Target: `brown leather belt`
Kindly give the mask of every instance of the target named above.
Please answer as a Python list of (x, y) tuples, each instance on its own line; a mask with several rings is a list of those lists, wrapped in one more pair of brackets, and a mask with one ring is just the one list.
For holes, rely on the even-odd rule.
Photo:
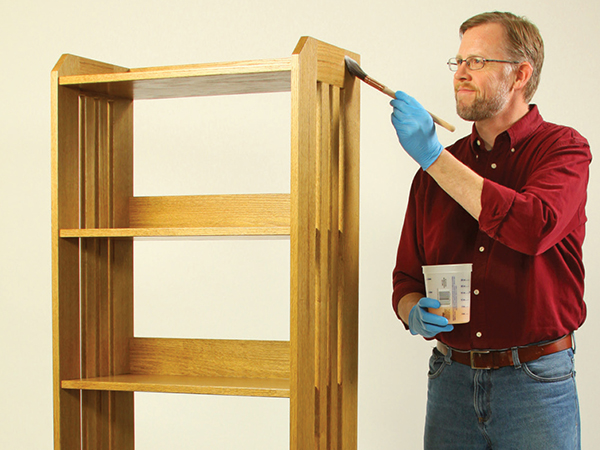
[[(481, 350), (463, 351), (452, 349), (451, 359), (456, 362), (469, 366), (474, 369), (495, 369), (514, 365), (512, 349), (502, 350)], [(537, 359), (542, 356), (558, 352), (573, 347), (573, 343), (571, 333), (557, 340), (550, 342), (522, 347), (517, 348), (519, 360), (523, 364)], [(449, 347), (438, 340), (437, 348), (445, 357), (448, 353)]]

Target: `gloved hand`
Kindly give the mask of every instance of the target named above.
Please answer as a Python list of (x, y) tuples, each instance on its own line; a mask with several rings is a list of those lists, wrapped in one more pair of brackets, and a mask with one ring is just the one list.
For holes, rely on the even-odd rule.
[(411, 310), (409, 314), (409, 329), (413, 335), (419, 334), (427, 338), (431, 338), (441, 332), (448, 332), (453, 330), (453, 325), (449, 324), (447, 318), (427, 312), (427, 308), (440, 308), (440, 301), (426, 297), (422, 297), (419, 301)]
[(395, 100), (390, 103), (393, 107), (392, 122), (395, 128), (399, 140), (402, 146), (416, 162), (420, 164), (423, 170), (427, 170), (430, 165), (434, 163), (442, 152), (443, 148), (437, 137), (433, 120), (430, 114), (413, 98), (401, 91), (397, 91)]

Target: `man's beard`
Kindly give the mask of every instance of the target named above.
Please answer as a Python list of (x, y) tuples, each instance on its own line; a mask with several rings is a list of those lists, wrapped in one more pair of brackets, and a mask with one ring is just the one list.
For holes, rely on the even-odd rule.
[(486, 99), (478, 94), (471, 104), (466, 105), (459, 102), (457, 97), (456, 100), (456, 106), (457, 114), (463, 119), (469, 121), (480, 121), (494, 117), (499, 112), (505, 107), (508, 101), (508, 97), (509, 87), (508, 83), (502, 83), (498, 88), (494, 96)]

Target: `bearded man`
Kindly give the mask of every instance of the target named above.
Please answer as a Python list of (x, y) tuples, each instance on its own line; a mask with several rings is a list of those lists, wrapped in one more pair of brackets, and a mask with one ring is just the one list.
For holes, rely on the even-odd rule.
[[(427, 412), (424, 439), (426, 450), (549, 449), (580, 449), (579, 409), (574, 374), (574, 331), (582, 325), (586, 316), (582, 246), (585, 234), (587, 186), (591, 155), (588, 142), (574, 129), (545, 122), (531, 100), (539, 83), (544, 56), (543, 41), (535, 24), (511, 13), (484, 13), (467, 20), (460, 28), (461, 43), (457, 55), (448, 61), (454, 84), (457, 112), (465, 120), (474, 122), (471, 134), (446, 148), (439, 143), (431, 116), (412, 98), (399, 91), (393, 101), (392, 121), (401, 145), (421, 166), (413, 181), (393, 274), (393, 308), (411, 334), (437, 340), (429, 365)], [(470, 322), (452, 325), (446, 318), (428, 311), (440, 306), (439, 301), (425, 296), (422, 265), (472, 263)]]

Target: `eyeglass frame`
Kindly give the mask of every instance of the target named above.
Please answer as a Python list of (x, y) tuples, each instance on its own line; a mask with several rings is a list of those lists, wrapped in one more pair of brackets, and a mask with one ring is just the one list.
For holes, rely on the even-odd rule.
[[(500, 60), (494, 59), (490, 59), (484, 58), (480, 56), (470, 56), (464, 59), (454, 57), (449, 59), (447, 62), (448, 67), (451, 72), (457, 72), (459, 68), (463, 62), (466, 64), (468, 69), (473, 70), (480, 70), (484, 68), (487, 62), (496, 62), (514, 64), (519, 64), (522, 62), (516, 61)], [(475, 59), (481, 59), (482, 63), (482, 67), (475, 69), (471, 68), (471, 62)]]

